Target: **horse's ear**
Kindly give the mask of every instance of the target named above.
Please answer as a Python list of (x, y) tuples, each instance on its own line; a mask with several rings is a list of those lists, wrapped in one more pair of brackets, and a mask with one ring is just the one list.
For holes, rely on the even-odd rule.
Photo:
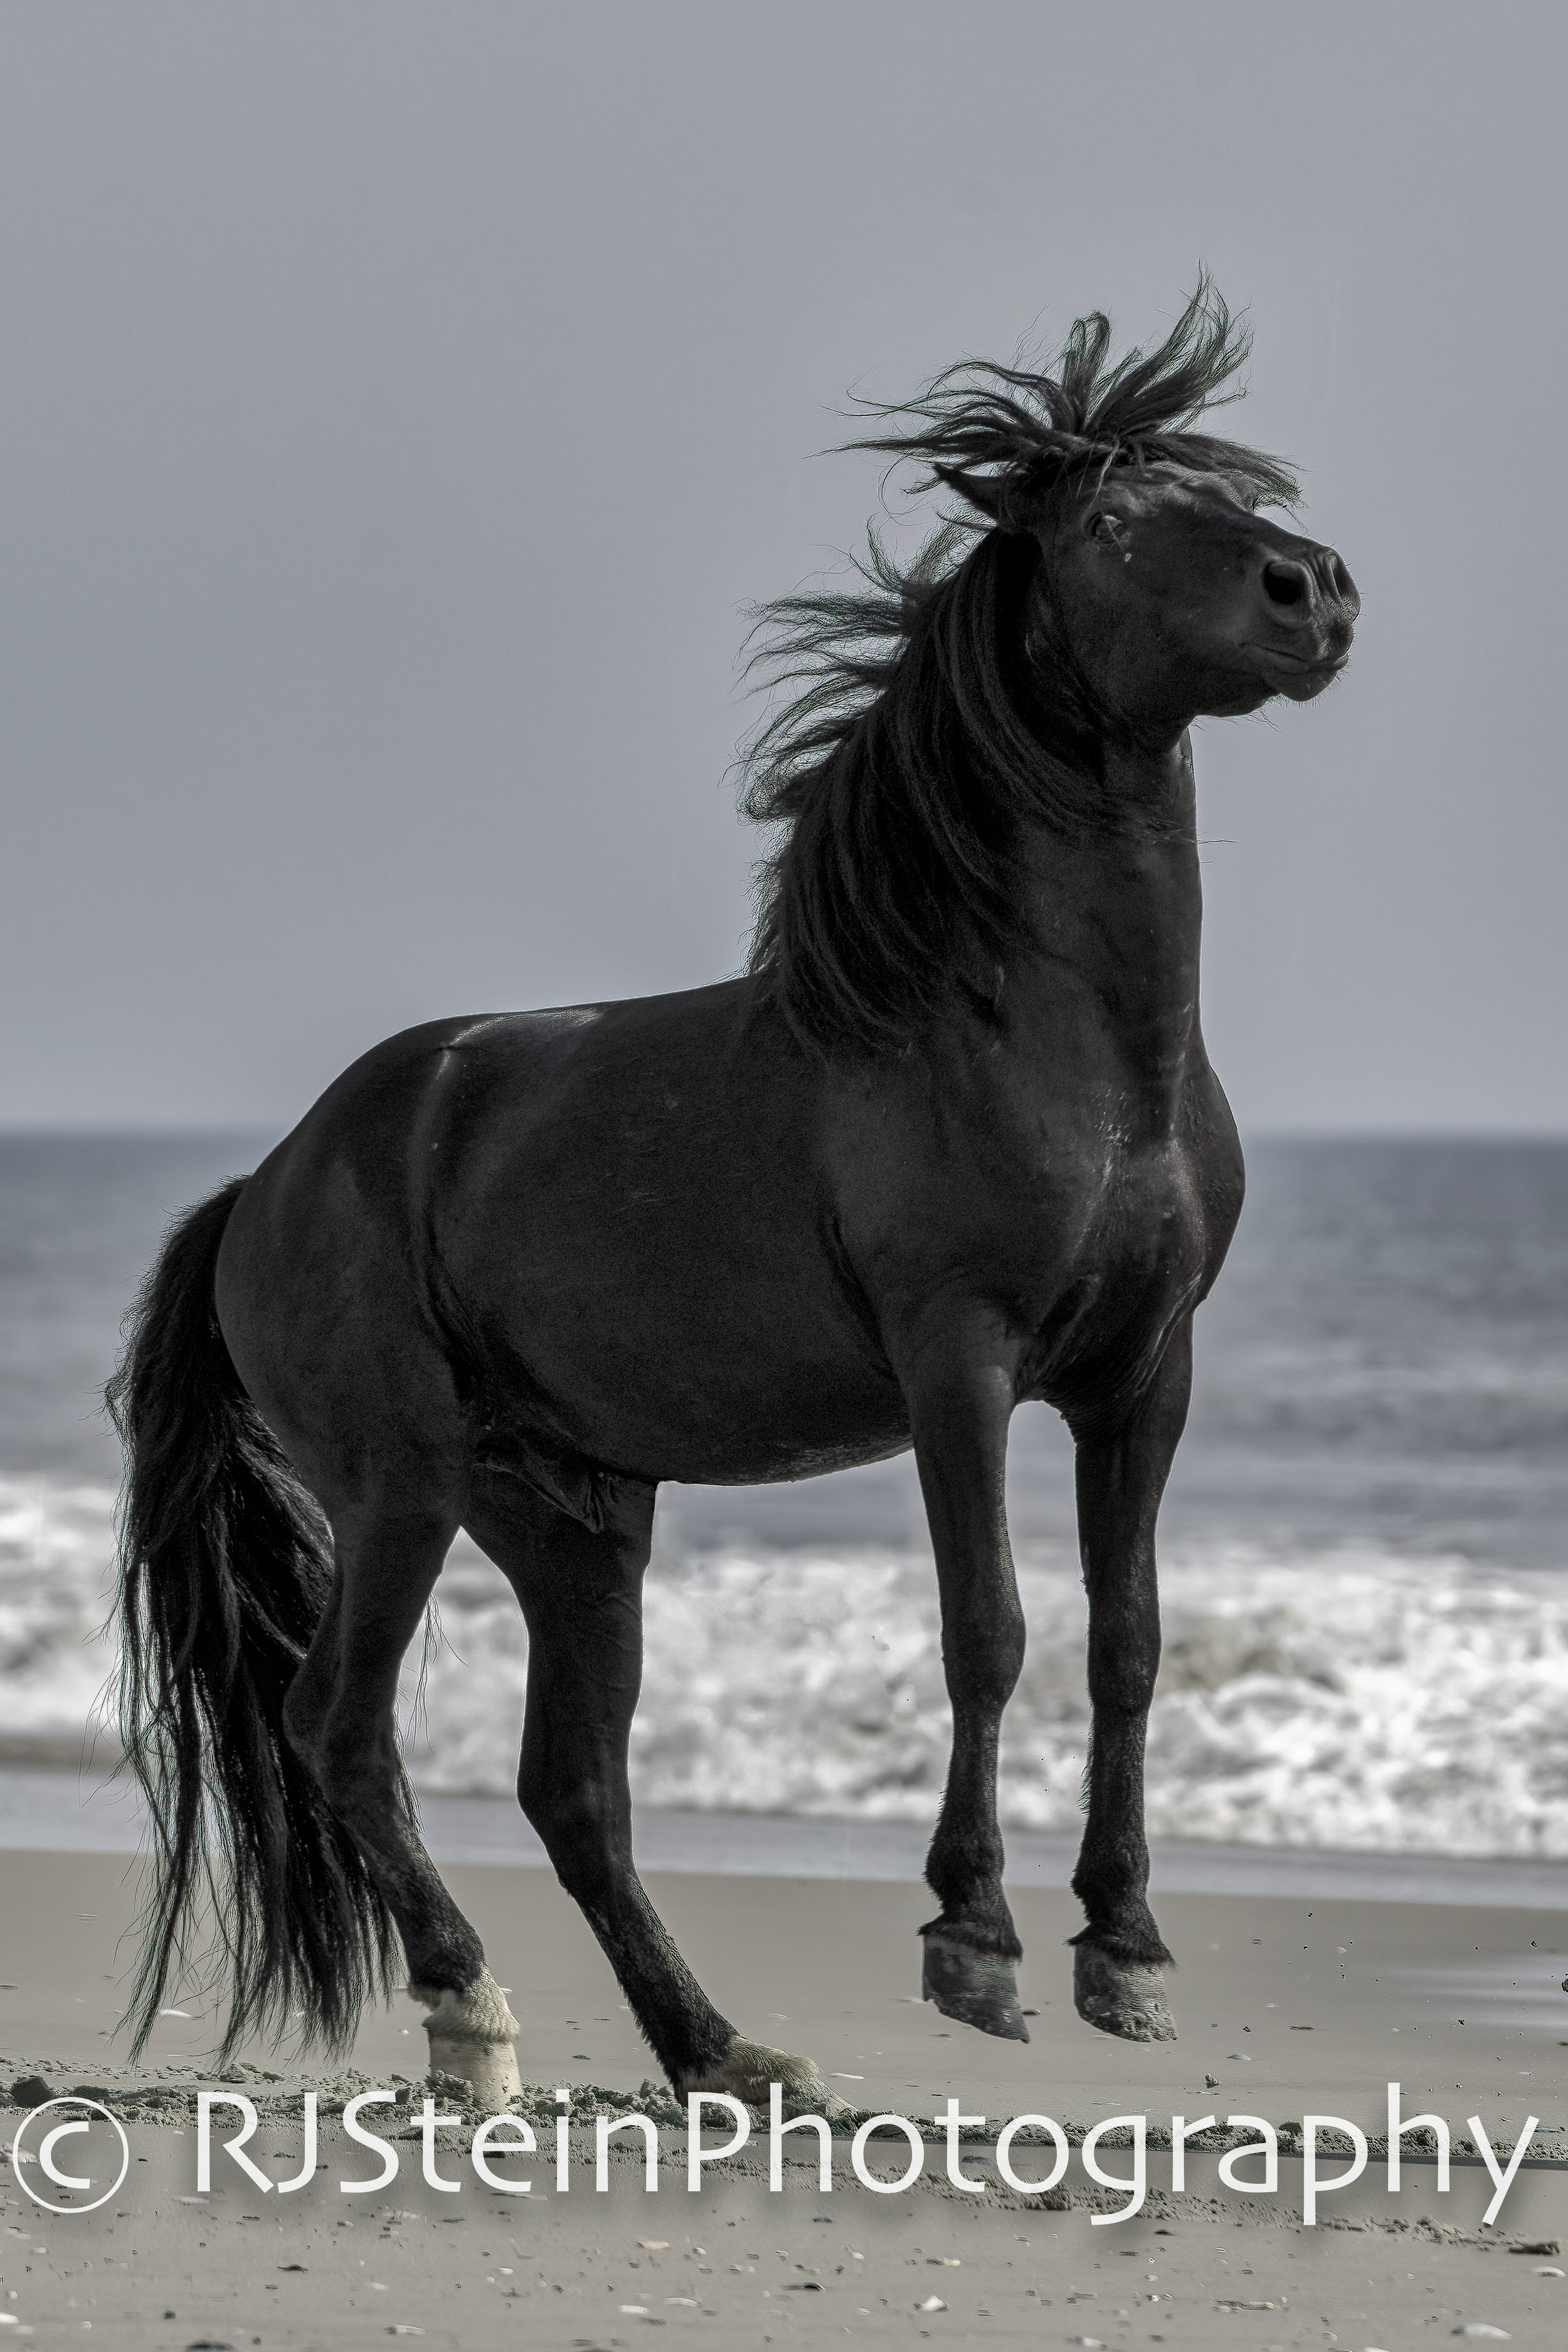
[(1005, 475), (979, 475), (963, 468), (936, 463), (932, 467), (935, 477), (986, 516), (991, 522), (997, 523), (1002, 520), (1007, 478)]
[(934, 476), (983, 513), (993, 525), (1008, 533), (1026, 535), (1036, 528), (1040, 503), (1041, 486), (1037, 469), (1016, 465), (995, 474), (978, 474), (965, 468), (937, 464), (933, 467)]

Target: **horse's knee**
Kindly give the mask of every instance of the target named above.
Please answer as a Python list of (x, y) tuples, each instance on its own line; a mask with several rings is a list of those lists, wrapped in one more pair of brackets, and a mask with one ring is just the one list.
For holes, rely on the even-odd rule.
[(994, 1653), (979, 1661), (966, 1661), (960, 1666), (949, 1665), (947, 1678), (950, 1698), (955, 1711), (999, 1720), (1014, 1695), (1022, 1670), (1023, 1655), (1021, 1648), (1016, 1654)]
[(1147, 1716), (1153, 1699), (1160, 1661), (1157, 1648), (1151, 1654), (1121, 1650), (1090, 1658), (1088, 1680), (1089, 1696), (1098, 1718), (1140, 1719)]
[(1025, 1660), (1026, 1635), (1021, 1612), (998, 1612), (983, 1626), (963, 1625), (943, 1633), (944, 1669), (949, 1694), (954, 1707), (1000, 1717), (1017, 1685)]

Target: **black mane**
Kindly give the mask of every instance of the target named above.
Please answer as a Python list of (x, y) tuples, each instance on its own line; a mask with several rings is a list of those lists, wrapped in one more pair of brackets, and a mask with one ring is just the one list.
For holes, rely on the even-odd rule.
[(1103, 729), (1035, 584), (1040, 567), (1033, 521), (1063, 484), (1155, 463), (1227, 475), (1253, 503), (1292, 503), (1298, 485), (1283, 465), (1252, 448), (1188, 430), (1245, 363), (1251, 339), (1201, 275), (1195, 294), (1163, 345), (1109, 364), (1110, 322), (1099, 312), (1076, 321), (1051, 373), (972, 361), (944, 373), (915, 400), (873, 410), (899, 429), (850, 443), (928, 467), (921, 488), (955, 490), (972, 512), (946, 520), (910, 567), (901, 570), (872, 533), (857, 589), (795, 593), (762, 609), (755, 666), (800, 690), (763, 729), (744, 760), (742, 806), (750, 817), (787, 829), (761, 870), (758, 920), (750, 967), (804, 1040), (897, 1050), (939, 999), (958, 986), (980, 1003), (994, 999), (1012, 915), (1015, 843), (1025, 818), (1073, 832), (1118, 822), (1100, 782), (1095, 740)]

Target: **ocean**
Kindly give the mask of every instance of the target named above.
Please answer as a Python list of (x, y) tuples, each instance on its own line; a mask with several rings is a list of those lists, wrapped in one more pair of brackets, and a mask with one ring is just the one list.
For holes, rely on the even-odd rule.
[[(1215, 1297), (1200, 1313), (1194, 1407), (1161, 1519), (1165, 1649), (1149, 1747), (1149, 1825), (1161, 1838), (1385, 1852), (1568, 1858), (1568, 1142), (1513, 1139), (1255, 1141), (1243, 1226)], [(646, 1806), (923, 1823), (935, 1814), (948, 1735), (933, 1581), (909, 1459), (793, 1487), (662, 1490), (647, 1605), (647, 1662), (632, 1754), (636, 1794)], [(265, 1135), (0, 1137), (0, 1754), (20, 1760), (79, 1753), (113, 1665), (107, 1613), (119, 1454), (98, 1396), (115, 1354), (119, 1324), (170, 1214), (261, 1154)], [(1072, 1542), (1070, 1449), (1054, 1415), (1027, 1407), (1014, 1423), (1009, 1505), (1031, 1639), (1004, 1748), (1004, 1821), (1058, 1835), (1076, 1827), (1087, 1733), (1082, 1605)], [(417, 1783), (430, 1794), (507, 1793), (514, 1778), (527, 1643), (508, 1587), (463, 1538), (443, 1573), (433, 1634), (405, 1676), (405, 1733)]]

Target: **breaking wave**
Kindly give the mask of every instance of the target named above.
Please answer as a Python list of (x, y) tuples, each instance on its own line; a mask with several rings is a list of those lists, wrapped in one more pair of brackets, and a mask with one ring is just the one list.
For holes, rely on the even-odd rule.
[[(1168, 1560), (1163, 1571), (1164, 1651), (1148, 1748), (1149, 1830), (1156, 1836), (1373, 1850), (1568, 1856), (1568, 1601), (1557, 1578), (1342, 1547), (1315, 1556), (1268, 1559), (1234, 1547)], [(750, 1556), (729, 1549), (648, 1577), (645, 1688), (631, 1742), (635, 1792), (647, 1805), (921, 1821), (931, 1819), (945, 1776), (949, 1729), (932, 1567), (918, 1556), (862, 1550)], [(442, 1580), (440, 1646), (430, 1660), (415, 1753), (420, 1784), (435, 1790), (507, 1792), (514, 1782), (526, 1639), (510, 1593), (479, 1555), (457, 1553)], [(1076, 1827), (1087, 1743), (1084, 1601), (1075, 1565), (1039, 1557), (1019, 1567), (1030, 1638), (1025, 1672), (1005, 1719), (1002, 1814), (1012, 1826), (1059, 1833)]]
[[(1568, 1857), (1568, 1591), (1560, 1576), (1352, 1545), (1272, 1554), (1232, 1545), (1167, 1549), (1163, 1572), (1164, 1656), (1149, 1738), (1149, 1823), (1153, 1835), (1286, 1846)], [(860, 1547), (764, 1551), (727, 1545), (649, 1571), (644, 1693), (631, 1743), (635, 1792), (648, 1806), (928, 1822), (944, 1781), (949, 1729), (932, 1570), (919, 1553)], [(112, 1552), (112, 1489), (0, 1478), (0, 1736), (12, 1753), (79, 1744), (115, 1662), (104, 1627)], [(422, 1691), (417, 1647), (404, 1677), (410, 1753), (419, 1785), (434, 1792), (508, 1793), (514, 1784), (528, 1643), (510, 1591), (471, 1545), (460, 1538), (438, 1588), (439, 1631), (427, 1647)], [(1075, 1828), (1087, 1743), (1083, 1597), (1067, 1554), (1040, 1548), (1019, 1563), (1030, 1636), (1025, 1673), (1007, 1717), (1003, 1763), (1003, 1818), (1018, 1828), (1060, 1832)]]
[(78, 1747), (100, 1716), (100, 1697), (116, 1667), (116, 1653), (106, 1626), (113, 1570), (115, 1488), (98, 1483), (68, 1484), (14, 1475), (0, 1476), (0, 1742), (9, 1748)]

